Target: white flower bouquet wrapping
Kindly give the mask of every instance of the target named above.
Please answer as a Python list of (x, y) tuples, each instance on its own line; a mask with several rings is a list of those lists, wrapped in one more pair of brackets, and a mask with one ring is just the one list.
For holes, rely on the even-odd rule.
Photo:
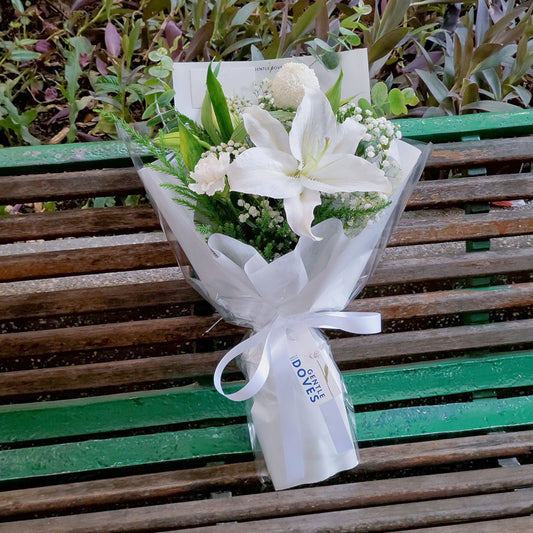
[[(352, 104), (340, 105), (340, 80), (325, 96), (307, 66), (303, 76), (290, 62), (277, 75), (284, 99), (279, 106), (271, 87), (260, 87), (257, 104), (227, 101), (213, 71), (209, 67), (201, 126), (176, 113), (177, 133), (160, 134), (153, 142), (134, 136), (158, 161), (147, 165), (134, 158), (141, 178), (158, 213), (167, 237), (192, 266), (184, 271), (188, 280), (218, 311), (226, 321), (251, 328), (252, 334), (226, 354), (214, 372), (215, 386), (220, 393), (234, 401), (250, 400), (250, 426), (254, 451), (260, 450), (276, 490), (320, 481), (358, 464), (353, 408), (328, 343), (319, 329), (337, 329), (359, 334), (377, 333), (381, 328), (380, 314), (343, 312), (347, 304), (361, 290), (372, 271), (423, 168), (425, 157), (417, 148), (398, 140), (392, 124)], [(225, 394), (221, 376), (227, 364), (237, 357), (248, 381), (239, 391)]]

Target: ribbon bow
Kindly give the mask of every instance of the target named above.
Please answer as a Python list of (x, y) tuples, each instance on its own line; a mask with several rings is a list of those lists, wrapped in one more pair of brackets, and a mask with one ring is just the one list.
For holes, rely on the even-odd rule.
[[(362, 312), (334, 312), (322, 311), (285, 316), (279, 316), (259, 331), (230, 350), (220, 361), (214, 373), (214, 384), (217, 391), (231, 401), (244, 401), (256, 395), (261, 389), (272, 371), (274, 382), (280, 408), (278, 413), (281, 426), (282, 442), (285, 460), (286, 479), (288, 483), (295, 484), (304, 478), (305, 468), (300, 450), (302, 446), (302, 439), (298, 421), (297, 402), (294, 401), (294, 385), (288, 347), (288, 332), (304, 327), (309, 328), (336, 329), (358, 334), (373, 334), (381, 331), (381, 317), (380, 313)], [(229, 394), (224, 393), (221, 380), (223, 371), (229, 363), (242, 354), (258, 346), (264, 346), (256, 370), (245, 385), (237, 391)], [(355, 448), (352, 439), (334, 399), (322, 404), (320, 408), (336, 450), (339, 455)]]

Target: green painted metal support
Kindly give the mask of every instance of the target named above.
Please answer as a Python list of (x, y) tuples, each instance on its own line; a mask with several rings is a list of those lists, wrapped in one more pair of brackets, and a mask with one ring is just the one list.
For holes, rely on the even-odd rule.
[[(30, 404), (25, 406), (9, 405), (0, 407), (0, 443), (9, 444), (96, 434), (114, 431), (127, 431), (173, 425), (194, 424), (199, 425), (246, 416), (245, 405), (241, 402), (233, 402), (220, 396), (213, 388), (183, 387), (160, 392), (140, 393), (79, 400), (69, 400)], [(397, 366), (343, 373), (345, 381), (355, 406), (377, 403), (405, 401), (494, 389), (505, 389), (533, 386), (533, 350), (494, 355), (483, 358), (444, 360), (407, 366)], [(233, 385), (226, 388), (227, 392), (233, 392), (242, 385)]]
[(467, 115), (411, 119), (399, 119), (394, 122), (401, 127), (403, 136), (416, 140), (438, 142), (456, 141), (467, 135), (477, 135), (483, 138), (489, 138), (518, 135), (527, 135), (533, 133), (533, 109), (527, 109), (514, 112), (500, 113), (480, 113)]
[(75, 169), (83, 169), (131, 166), (131, 160), (125, 143), (121, 141), (106, 141), (102, 142), (78, 143), (58, 145), (25, 146), (0, 149), (0, 175), (43, 172), (63, 171)]
[[(199, 460), (205, 462), (251, 453), (247, 425), (240, 424), (232, 426), (224, 426), (142, 435), (38, 446), (0, 451), (0, 481), (10, 481), (72, 473), (77, 473), (190, 460)], [(381, 411), (383, 410), (356, 414), (359, 442), (395, 441), (399, 442), (425, 436), (465, 434), (489, 429), (500, 431), (507, 429), (528, 428), (533, 425), (533, 396), (504, 399), (481, 399), (474, 402), (431, 406), (420, 406)]]
[[(25, 173), (41, 172), (45, 167), (47, 171), (111, 167), (130, 166), (131, 162), (126, 145), (121, 141), (104, 141), (98, 142), (14, 147), (0, 149), (0, 174)], [(478, 135), (483, 138), (504, 136), (533, 134), (533, 109), (506, 113), (483, 113), (468, 115), (442, 117), (398, 119), (393, 121), (400, 126), (404, 137), (416, 140), (438, 142), (455, 141), (466, 135)]]

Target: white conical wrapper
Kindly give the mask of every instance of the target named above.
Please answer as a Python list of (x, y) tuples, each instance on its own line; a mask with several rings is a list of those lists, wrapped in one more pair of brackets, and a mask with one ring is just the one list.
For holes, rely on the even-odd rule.
[[(313, 233), (323, 239), (317, 242), (303, 236), (293, 251), (268, 264), (253, 247), (221, 234), (212, 235), (206, 243), (203, 235), (196, 231), (192, 211), (175, 203), (172, 190), (160, 186), (173, 180), (170, 176), (146, 167), (140, 169), (139, 173), (147, 191), (156, 207), (169, 240), (178, 242), (194, 269), (193, 276), (187, 280), (230, 322), (252, 328), (256, 332), (270, 332), (267, 349), (260, 341), (245, 354), (243, 365), (250, 375), (265, 356), (270, 363), (261, 388), (255, 391), (251, 410), (252, 422), (270, 474), (276, 489), (320, 481), (357, 464), (357, 453), (355, 444), (345, 448), (345, 436), (353, 431), (346, 410), (342, 377), (332, 359), (328, 345), (313, 327), (332, 327), (357, 332), (366, 332), (337, 325), (337, 317), (332, 318), (333, 324), (323, 326), (312, 319), (307, 323), (298, 317), (334, 311), (341, 311), (366, 282), (421, 171), (428, 149), (422, 158), (420, 150), (404, 142), (394, 141), (393, 154), (401, 169), (390, 204), (355, 237), (347, 238), (340, 221), (331, 218), (313, 227)], [(297, 370), (291, 362), (291, 357), (300, 356), (308, 369), (312, 356), (323, 371), (327, 367), (327, 378), (322, 380), (322, 390), (329, 387), (330, 393), (325, 400), (313, 403), (298, 377)]]

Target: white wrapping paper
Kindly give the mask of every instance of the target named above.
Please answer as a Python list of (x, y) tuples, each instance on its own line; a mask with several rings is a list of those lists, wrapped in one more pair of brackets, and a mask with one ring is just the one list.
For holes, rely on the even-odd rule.
[(354, 467), (358, 464), (357, 449), (353, 436), (353, 421), (346, 405), (345, 389), (341, 375), (334, 362), (328, 344), (316, 328), (341, 329), (356, 333), (374, 333), (380, 330), (379, 314), (371, 313), (342, 313), (349, 300), (363, 288), (422, 169), (425, 158), (417, 148), (400, 141), (395, 141), (395, 156), (402, 170), (389, 206), (355, 237), (347, 238), (338, 219), (329, 219), (313, 227), (314, 234), (324, 238), (317, 242), (303, 236), (293, 251), (268, 264), (253, 247), (219, 233), (212, 235), (206, 244), (205, 237), (196, 231), (192, 211), (173, 202), (173, 191), (160, 186), (173, 181), (170, 176), (146, 167), (140, 169), (139, 174), (160, 216), (162, 226), (171, 242), (176, 239), (195, 271), (188, 280), (229, 322), (252, 328), (255, 334), (228, 353), (215, 371), (215, 386), (224, 394), (220, 380), (225, 364), (243, 353), (241, 364), (249, 378), (245, 387), (228, 398), (239, 401), (252, 397), (251, 422), (276, 490), (321, 481), (340, 471)]

